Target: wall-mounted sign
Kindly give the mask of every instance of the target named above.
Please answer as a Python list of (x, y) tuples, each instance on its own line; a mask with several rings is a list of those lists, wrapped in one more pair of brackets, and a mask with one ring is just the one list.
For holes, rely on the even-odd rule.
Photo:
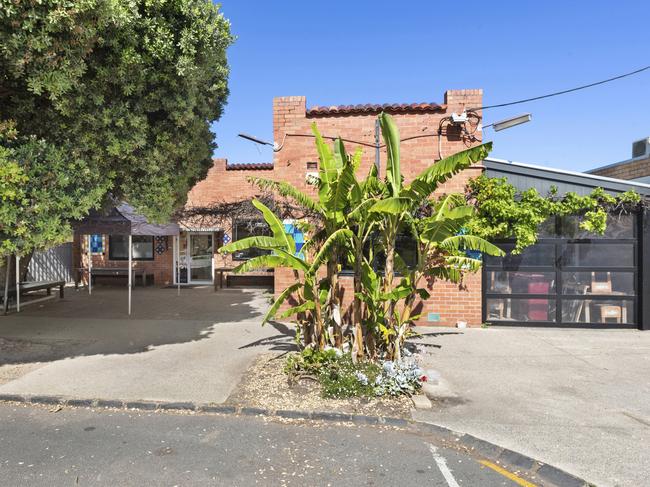
[(90, 249), (91, 253), (103, 253), (104, 249), (103, 240), (103, 236), (101, 235), (95, 234), (90, 236)]

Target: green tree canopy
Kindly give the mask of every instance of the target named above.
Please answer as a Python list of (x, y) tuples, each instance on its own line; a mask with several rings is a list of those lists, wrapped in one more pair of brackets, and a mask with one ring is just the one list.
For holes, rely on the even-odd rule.
[(0, 252), (15, 251), (25, 252), (60, 240), (67, 231), (69, 218), (77, 218), (106, 201), (108, 196), (128, 200), (152, 219), (166, 219), (183, 202), (190, 187), (207, 173), (215, 145), (210, 125), (220, 117), (228, 94), (227, 82), (229, 71), (225, 52), (233, 40), (229, 23), (210, 0), (51, 0), (19, 2), (0, 0), (0, 191), (3, 208), (0, 214)]

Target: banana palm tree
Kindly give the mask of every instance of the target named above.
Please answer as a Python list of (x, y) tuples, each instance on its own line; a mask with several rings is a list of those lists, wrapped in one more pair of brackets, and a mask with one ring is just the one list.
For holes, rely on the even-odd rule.
[[(386, 259), (384, 268), (383, 287), (383, 296), (393, 296), (386, 303), (386, 328), (389, 332), (389, 356), (399, 359), (401, 352), (401, 345), (408, 323), (396, 310), (397, 303), (405, 294), (414, 300), (413, 293), (406, 293), (407, 287), (400, 287), (400, 292), (395, 292), (399, 286), (395, 283), (396, 241), (399, 233), (406, 227), (417, 230), (413, 223), (413, 216), (418, 207), (429, 201), (432, 195), (440, 185), (471, 165), (485, 158), (491, 149), (491, 142), (455, 154), (439, 161), (422, 172), (409, 184), (404, 184), (400, 166), (400, 140), (399, 131), (391, 116), (382, 112), (378, 117), (387, 153), (386, 195), (370, 207), (369, 213), (378, 213), (381, 217), (378, 223), (382, 236), (382, 244)], [(461, 249), (473, 250), (473, 246), (481, 247), (475, 250), (494, 251), (486, 242), (467, 235), (453, 235), (445, 242), (441, 248), (456, 246)], [(438, 272), (446, 272), (450, 275), (455, 275), (453, 268), (441, 265)], [(411, 287), (417, 290), (417, 282), (411, 282)], [(430, 257), (425, 248), (422, 257)], [(413, 235), (418, 240), (419, 231)]]
[[(341, 228), (349, 228), (346, 224), (350, 192), (357, 183), (355, 174), (361, 159), (360, 149), (349, 157), (345, 150), (343, 142), (339, 139), (335, 141), (332, 148), (324, 141), (315, 124), (312, 127), (319, 157), (319, 177), (317, 183), (317, 194), (316, 198), (301, 191), (290, 183), (263, 178), (249, 178), (249, 181), (264, 190), (271, 190), (284, 197), (289, 198), (312, 213), (319, 220), (317, 228), (311, 239), (313, 244), (321, 242)], [(330, 286), (326, 302), (327, 321), (332, 327), (334, 344), (338, 347), (342, 346), (343, 338), (341, 317), (340, 288), (338, 277), (341, 259), (345, 249), (346, 242), (342, 241), (333, 245), (330, 250), (331, 255), (326, 264), (326, 276)]]
[(254, 257), (236, 267), (232, 272), (239, 273), (260, 269), (284, 267), (293, 270), (297, 278), (296, 282), (282, 291), (268, 311), (263, 320), (263, 324), (275, 317), (283, 303), (293, 297), (296, 303), (282, 313), (282, 317), (296, 315), (307, 315), (307, 319), (303, 321), (303, 335), (308, 343), (313, 341), (320, 350), (326, 346), (327, 332), (323, 318), (322, 308), (327, 296), (327, 284), (318, 278), (318, 271), (329, 259), (333, 247), (340, 245), (350, 238), (351, 231), (343, 227), (331, 233), (312, 256), (310, 250), (314, 245), (308, 240), (299, 252), (292, 236), (286, 233), (282, 222), (269, 208), (255, 198), (252, 203), (261, 213), (271, 232), (272, 236), (254, 236), (242, 239), (221, 247), (220, 252), (230, 253), (251, 248), (271, 250), (272, 253)]
[(404, 296), (401, 311), (396, 320), (390, 351), (399, 359), (404, 342), (407, 336), (409, 323), (418, 318), (412, 314), (417, 298), (426, 299), (430, 296), (428, 290), (420, 285), (424, 278), (430, 286), (436, 279), (460, 284), (466, 273), (480, 271), (482, 260), (468, 256), (467, 250), (475, 250), (487, 255), (504, 255), (501, 249), (480, 237), (465, 234), (465, 228), (476, 212), (476, 208), (466, 202), (464, 195), (453, 193), (443, 197), (431, 205), (431, 216), (417, 219), (408, 214), (404, 222), (416, 243), (416, 264), (409, 268), (397, 253), (395, 257), (396, 268), (403, 277), (396, 289), (397, 295)]

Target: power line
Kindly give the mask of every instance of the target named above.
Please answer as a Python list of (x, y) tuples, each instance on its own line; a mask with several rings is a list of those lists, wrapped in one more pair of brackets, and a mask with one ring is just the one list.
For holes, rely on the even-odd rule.
[(565, 90), (529, 98), (506, 103), (492, 105), (475, 108), (470, 109), (473, 110), (483, 110), (493, 108), (509, 106), (543, 99), (560, 95), (581, 90), (613, 81), (634, 75), (650, 69), (650, 65), (649, 65), (628, 73), (585, 85)]

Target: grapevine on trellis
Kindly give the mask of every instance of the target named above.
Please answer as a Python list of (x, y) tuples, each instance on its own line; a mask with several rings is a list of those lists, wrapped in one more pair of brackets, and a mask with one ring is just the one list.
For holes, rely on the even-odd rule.
[(507, 178), (492, 178), (482, 174), (468, 183), (468, 199), (472, 200), (478, 210), (475, 216), (468, 224), (468, 231), (487, 239), (515, 238), (516, 243), (512, 253), (517, 254), (527, 247), (537, 242), (540, 225), (553, 216), (565, 216), (574, 215), (581, 216), (580, 228), (591, 233), (602, 235), (606, 229), (608, 214), (624, 214), (634, 211), (644, 204), (639, 194), (632, 190), (613, 196), (600, 187), (594, 189), (589, 195), (579, 195), (574, 192), (559, 195), (557, 187), (552, 186), (547, 195), (541, 195), (534, 187), (521, 192), (508, 182)]

